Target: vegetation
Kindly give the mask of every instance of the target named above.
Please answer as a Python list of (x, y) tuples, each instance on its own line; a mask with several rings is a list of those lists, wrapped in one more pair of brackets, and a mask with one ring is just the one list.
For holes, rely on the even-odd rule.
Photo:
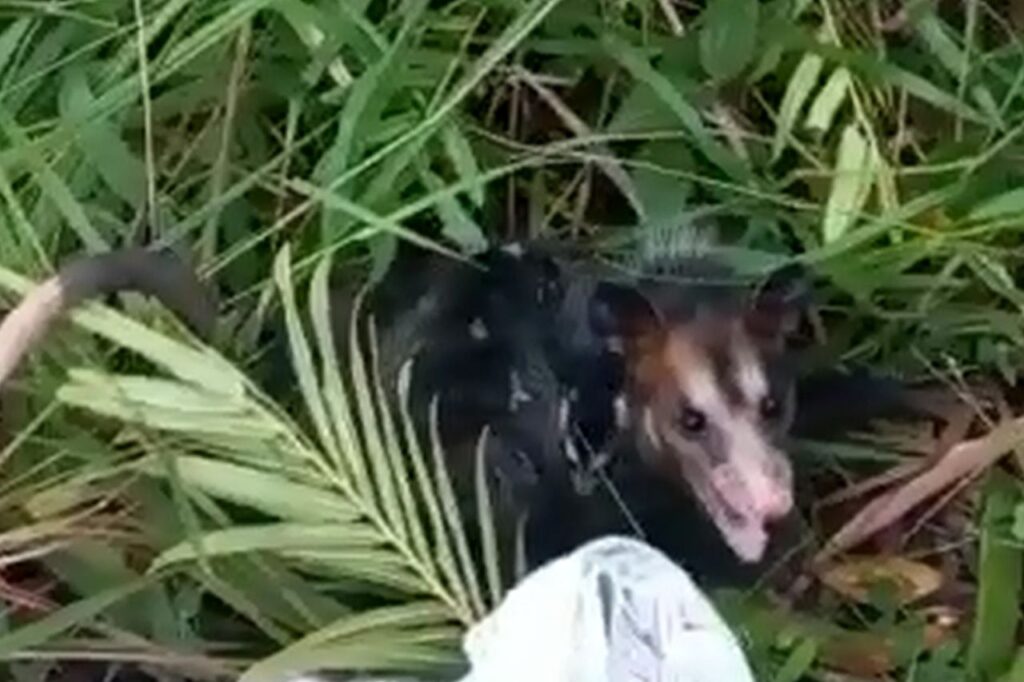
[[(1024, 521), (1019, 464), (994, 465), (1020, 438), (1012, 392), (996, 392), (1002, 413), (974, 412), (982, 379), (1014, 383), (1024, 353), (1021, 229), (1024, 225), (1024, 51), (1021, 2), (837, 0), (452, 0), (152, 0), (72, 2), (1, 1), (0, 15), (0, 290), (14, 295), (69, 255), (141, 241), (172, 244), (189, 254), (223, 294), (221, 333), (211, 348), (197, 343), (157, 307), (133, 299), (124, 314), (96, 306), (83, 311), (21, 373), (2, 420), (0, 654), (15, 680), (37, 680), (66, 661), (110, 667), (142, 663), (156, 676), (274, 680), (282, 671), (326, 667), (441, 673), (458, 665), (460, 633), (501, 597), (493, 556), (470, 559), (436, 444), (406, 439), (406, 415), (382, 409), (370, 347), (338, 360), (331, 351), (325, 288), (327, 270), (380, 273), (402, 239), (463, 254), (511, 234), (576, 239), (602, 254), (673, 245), (705, 235), (703, 216), (713, 216), (719, 250), (744, 273), (755, 274), (792, 259), (814, 267), (826, 357), (911, 377), (936, 378), (964, 400), (941, 435), (890, 427), (868, 442), (804, 444), (831, 491), (878, 471), (902, 472), (889, 499), (914, 508), (884, 525), (916, 540), (914, 562), (886, 563), (885, 555), (911, 555), (902, 542), (872, 545), (868, 566), (909, 576), (940, 563), (953, 590), (929, 590), (943, 610), (878, 589), (854, 599), (835, 572), (825, 575), (832, 588), (794, 609), (764, 606), (757, 595), (719, 594), (763, 680), (872, 679), (1020, 679), (1024, 658), (1018, 640)], [(276, 403), (258, 378), (265, 332), (283, 310), (300, 401)], [(821, 541), (839, 524), (824, 519), (812, 541)]]

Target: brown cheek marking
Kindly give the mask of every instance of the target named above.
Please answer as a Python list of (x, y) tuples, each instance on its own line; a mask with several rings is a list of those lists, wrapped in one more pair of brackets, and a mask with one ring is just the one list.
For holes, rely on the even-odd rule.
[(650, 330), (632, 338), (625, 348), (625, 354), (629, 377), (629, 383), (634, 399), (648, 405), (658, 393), (660, 381), (666, 370), (664, 352), (664, 335), (657, 331)]
[(643, 334), (633, 336), (624, 349), (629, 373), (629, 390), (634, 408), (639, 408), (639, 425), (647, 445), (640, 448), (641, 454), (653, 467), (674, 479), (681, 476), (678, 464), (670, 454), (670, 448), (666, 448), (662, 433), (666, 426), (666, 422), (671, 420), (672, 411), (677, 404), (679, 388), (670, 379), (675, 375), (669, 346), (673, 343), (672, 337), (659, 330), (650, 330)]
[(708, 363), (708, 359), (700, 351), (689, 328), (681, 326), (674, 329), (669, 333), (665, 350), (666, 373), (661, 377), (667, 388), (681, 399), (684, 394), (683, 388), (679, 385), (679, 377), (685, 376), (693, 371), (697, 366)]

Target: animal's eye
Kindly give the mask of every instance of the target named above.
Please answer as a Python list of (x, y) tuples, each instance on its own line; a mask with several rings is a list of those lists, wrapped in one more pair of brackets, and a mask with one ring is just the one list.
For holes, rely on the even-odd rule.
[(683, 408), (680, 418), (680, 424), (685, 431), (692, 434), (700, 434), (706, 427), (706, 417), (703, 412), (692, 408)]
[(778, 400), (771, 396), (767, 396), (760, 401), (759, 410), (762, 417), (766, 419), (771, 420), (778, 418), (781, 412), (781, 407)]

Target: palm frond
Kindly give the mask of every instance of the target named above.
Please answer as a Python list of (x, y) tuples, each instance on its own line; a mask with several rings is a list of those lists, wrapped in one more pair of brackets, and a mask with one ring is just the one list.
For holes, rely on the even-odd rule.
[[(368, 582), (390, 596), (383, 605), (348, 608), (320, 627), (291, 631), (299, 638), (248, 670), (245, 681), (272, 679), (282, 671), (315, 668), (415, 668), (452, 663), (461, 631), (486, 613), (501, 598), (502, 588), (481, 448), (478, 458), (478, 504), (483, 550), (478, 557), (472, 552), (436, 430), (436, 408), (430, 442), (424, 444), (408, 411), (409, 365), (401, 373), (400, 385), (389, 391), (380, 383), (374, 334), (365, 344), (356, 330), (361, 315), (351, 314), (346, 367), (339, 360), (326, 293), (331, 257), (324, 257), (310, 281), (309, 298), (312, 339), (308, 335), (296, 301), (287, 246), (275, 261), (274, 278), (282, 300), (293, 367), (310, 426), (309, 433), (215, 350), (165, 336), (97, 304), (73, 313), (74, 322), (149, 359), (168, 373), (165, 377), (116, 374), (85, 368), (71, 370), (57, 397), (65, 403), (117, 421), (132, 431), (160, 435), (160, 451), (136, 460), (134, 470), (159, 479), (171, 476), (166, 460), (172, 458), (175, 481), (202, 514), (202, 531), (168, 546), (149, 566), (152, 577), (203, 567), (197, 576), (241, 612), (258, 619), (259, 605), (251, 592), (235, 593), (224, 569), (273, 571), (261, 558), (283, 563), (294, 578)], [(263, 518), (243, 525), (215, 511), (225, 504), (248, 508)], [(260, 627), (278, 640), (282, 630), (268, 622)], [(22, 284), (0, 272), (0, 284)]]

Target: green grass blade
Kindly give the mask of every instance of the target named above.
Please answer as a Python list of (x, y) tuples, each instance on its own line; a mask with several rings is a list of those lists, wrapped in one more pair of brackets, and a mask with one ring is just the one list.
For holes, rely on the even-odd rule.
[[(481, 169), (469, 141), (456, 123), (452, 122), (443, 126), (441, 131), (442, 139), (447, 156), (451, 161), (458, 178), (463, 181), (468, 181), (479, 176)], [(469, 196), (475, 206), (482, 207), (484, 202), (484, 194), (482, 186), (477, 185), (469, 190)]]
[(195, 30), (184, 38), (174, 44), (157, 64), (157, 75), (163, 75), (177, 72), (198, 56), (207, 50), (217, 46), (223, 46), (231, 44), (230, 38), (245, 24), (250, 21), (253, 15), (271, 5), (275, 0), (237, 0), (225, 5), (225, 9), (216, 15), (209, 21), (197, 22)]
[(609, 33), (602, 36), (602, 42), (609, 56), (623, 66), (636, 80), (646, 83), (678, 118), (684, 129), (688, 131), (698, 149), (713, 163), (734, 180), (746, 185), (754, 182), (754, 178), (744, 162), (726, 147), (713, 138), (702, 122), (699, 114), (682, 95), (668, 78), (654, 69), (646, 58), (635, 48), (616, 36)]
[(774, 677), (774, 682), (799, 682), (810, 672), (818, 652), (818, 642), (812, 638), (806, 638), (795, 647)]
[(3, 76), (11, 64), (13, 58), (23, 40), (28, 34), (33, 22), (31, 16), (23, 16), (11, 22), (0, 34), (0, 76)]
[(0, 130), (13, 143), (12, 147), (32, 169), (41, 191), (47, 195), (85, 247), (94, 252), (106, 251), (109, 247), (108, 241), (94, 225), (87, 212), (66, 182), (39, 153), (39, 147), (32, 142), (7, 109), (0, 102)]
[[(400, 658), (403, 643), (409, 640), (451, 643), (457, 632), (447, 625), (449, 614), (432, 603), (415, 602), (403, 606), (383, 608), (344, 618), (299, 640), (272, 656), (262, 660), (248, 669), (238, 682), (271, 682), (292, 675), (310, 671), (311, 655), (326, 645), (333, 644), (334, 656), (331, 668), (349, 671), (354, 668), (386, 668)], [(360, 652), (357, 657), (338, 655), (342, 651)], [(341, 650), (337, 645), (347, 645)]]
[(73, 628), (85, 625), (108, 608), (152, 584), (152, 578), (142, 578), (127, 584), (104, 591), (66, 606), (43, 618), (0, 637), (0, 660), (9, 660), (14, 653), (40, 645)]
[(1005, 526), (1012, 520), (1015, 508), (1021, 501), (1019, 482), (1010, 480), (997, 469), (992, 469), (987, 483), (984, 509), (982, 517), (976, 616), (967, 653), (967, 669), (975, 679), (991, 680), (1007, 671), (1012, 663), (1017, 644), (1016, 634), (1021, 621), (1021, 592), (1024, 573), (1024, 549), (1007, 542)]
[(59, 101), (62, 118), (75, 125), (77, 132), (76, 143), (86, 160), (113, 192), (128, 206), (134, 208), (141, 205), (146, 197), (146, 169), (142, 161), (134, 154), (109, 121), (98, 117), (89, 118), (88, 113), (94, 105), (95, 100), (89, 86), (86, 69), (75, 66), (65, 70)]
[(984, 222), (1003, 218), (1007, 218), (1024, 214), (1024, 188), (1015, 188), (992, 197), (982, 202), (971, 210), (967, 217), (968, 221), (979, 222)]

